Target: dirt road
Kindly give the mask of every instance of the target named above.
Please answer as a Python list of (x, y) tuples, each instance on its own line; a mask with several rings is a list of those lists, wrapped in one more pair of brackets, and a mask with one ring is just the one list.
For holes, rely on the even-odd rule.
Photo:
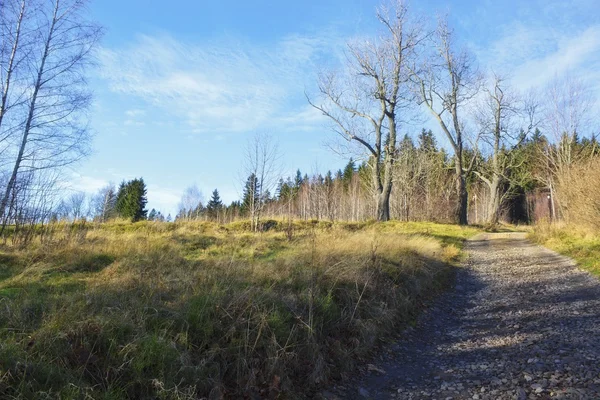
[(330, 392), (331, 398), (372, 399), (523, 399), (543, 398), (578, 399), (600, 399), (600, 280), (578, 269), (571, 260), (526, 240), (525, 234), (483, 234), (468, 242), (466, 249), (469, 255), (464, 267), (459, 270), (455, 288), (437, 300), (420, 319), (415, 327), (405, 332), (402, 339), (388, 350), (387, 355), (372, 365), (369, 372), (354, 383), (345, 383)]

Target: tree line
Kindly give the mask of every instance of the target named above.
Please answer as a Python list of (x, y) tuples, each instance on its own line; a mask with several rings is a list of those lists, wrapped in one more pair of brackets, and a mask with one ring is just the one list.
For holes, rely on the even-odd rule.
[(509, 76), (498, 75), (479, 66), (474, 56), (463, 46), (446, 18), (440, 18), (433, 24), (413, 16), (404, 1), (396, 1), (389, 7), (380, 7), (376, 15), (381, 28), (376, 39), (359, 40), (347, 44), (345, 66), (319, 74), (318, 95), (309, 98), (310, 104), (330, 120), (332, 130), (348, 142), (356, 145), (368, 157), (375, 218), (381, 221), (390, 220), (390, 200), (396, 184), (395, 165), (402, 162), (401, 132), (408, 130), (416, 115), (428, 115), (436, 126), (440, 138), (448, 143), (450, 165), (453, 169), (454, 193), (453, 221), (463, 225), (469, 222), (469, 206), (475, 187), (484, 186), (486, 193), (486, 219), (488, 223), (496, 223), (508, 198), (523, 183), (518, 180), (524, 175), (514, 173), (523, 167), (522, 150), (525, 141), (540, 139), (539, 129), (544, 139), (536, 155), (546, 163), (539, 171), (528, 171), (551, 192), (553, 215), (557, 216), (556, 207), (561, 207), (559, 195), (555, 189), (559, 178), (574, 162), (575, 149), (582, 144), (576, 138), (586, 136), (592, 149), (583, 154), (594, 154), (595, 143), (588, 119), (592, 101), (588, 87), (582, 82), (569, 76), (557, 77), (547, 87), (523, 92), (511, 86)]

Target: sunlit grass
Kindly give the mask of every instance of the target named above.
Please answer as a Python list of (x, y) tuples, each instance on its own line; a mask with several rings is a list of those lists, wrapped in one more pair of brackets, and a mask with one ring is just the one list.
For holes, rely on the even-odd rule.
[(535, 241), (562, 254), (566, 255), (576, 260), (581, 267), (600, 277), (600, 234), (593, 230), (562, 224), (539, 224), (531, 235)]
[(452, 264), (459, 259), (461, 241), (478, 231), (473, 228), (417, 223), (356, 224), (301, 221), (289, 225), (284, 221), (275, 222), (269, 232), (249, 233), (244, 221), (224, 226), (206, 223), (167, 224), (163, 223), (116, 223), (85, 227), (74, 236), (72, 227), (57, 228), (51, 239), (22, 249), (5, 246), (0, 257), (0, 395), (27, 398), (57, 397), (61, 398), (195, 398), (208, 395), (234, 397), (246, 392), (265, 397), (280, 394), (309, 393), (327, 380), (338, 378), (404, 323), (413, 320), (422, 301), (447, 285), (452, 275)]

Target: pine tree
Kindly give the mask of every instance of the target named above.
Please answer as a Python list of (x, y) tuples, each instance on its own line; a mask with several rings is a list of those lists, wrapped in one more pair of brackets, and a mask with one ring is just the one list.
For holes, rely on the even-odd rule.
[(124, 181), (120, 184), (116, 202), (116, 211), (120, 217), (131, 220), (133, 222), (146, 219), (147, 211), (145, 208), (147, 202), (146, 193), (147, 193), (146, 186), (142, 178), (134, 179), (126, 183)]
[(155, 221), (157, 218), (157, 211), (153, 208), (148, 215), (148, 220), (151, 221)]
[(218, 217), (218, 212), (222, 209), (223, 205), (222, 201), (221, 201), (219, 193), (217, 189), (216, 189), (212, 192), (212, 196), (210, 200), (207, 205), (207, 211), (210, 218), (214, 218)]

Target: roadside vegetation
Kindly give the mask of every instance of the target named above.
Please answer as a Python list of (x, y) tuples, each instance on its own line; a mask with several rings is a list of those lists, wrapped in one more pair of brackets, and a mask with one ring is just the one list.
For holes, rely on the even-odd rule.
[(142, 398), (181, 399), (201, 396), (237, 398), (243, 394), (302, 396), (329, 380), (339, 378), (387, 338), (396, 333), (399, 326), (413, 320), (423, 301), (449, 284), (462, 241), (477, 229), (430, 223), (343, 223), (270, 221), (268, 232), (251, 233), (249, 220), (226, 225), (203, 223), (118, 222), (102, 224), (55, 224), (45, 228), (25, 247), (13, 245), (9, 239), (1, 248), (0, 265), (0, 398), (102, 398), (109, 399)]
[(600, 277), (600, 176), (598, 172), (600, 168), (600, 161), (597, 157), (580, 161), (559, 175), (558, 195), (562, 201), (557, 208), (563, 219), (552, 223), (548, 221), (536, 224), (532, 238), (539, 243), (576, 260), (580, 266)]
[(570, 257), (577, 261), (578, 265), (600, 278), (600, 236), (597, 232), (577, 226), (562, 224), (555, 225), (547, 224), (538, 224), (531, 236), (536, 242), (560, 253)]

